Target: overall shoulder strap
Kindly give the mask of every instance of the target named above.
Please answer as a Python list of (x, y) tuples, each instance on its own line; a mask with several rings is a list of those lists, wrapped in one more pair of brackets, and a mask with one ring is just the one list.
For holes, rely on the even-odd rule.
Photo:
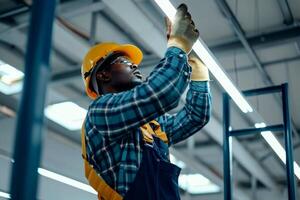
[(98, 199), (105, 200), (121, 200), (124, 198), (123, 197), (110, 187), (101, 177), (97, 175), (96, 171), (91, 167), (87, 160), (86, 156), (86, 152), (85, 133), (85, 129), (84, 124), (86, 123), (83, 123), (81, 136), (82, 148), (82, 156), (84, 160), (85, 177), (86, 177), (89, 183), (98, 193)]

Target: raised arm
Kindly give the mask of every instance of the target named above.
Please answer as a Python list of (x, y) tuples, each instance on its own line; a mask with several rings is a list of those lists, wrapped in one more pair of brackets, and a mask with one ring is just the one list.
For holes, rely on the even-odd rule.
[(165, 132), (166, 132), (168, 137), (169, 145), (175, 144), (185, 139), (198, 131), (207, 124), (210, 118), (211, 110), (211, 98), (209, 84), (209, 75), (208, 68), (203, 64), (201, 60), (194, 55), (190, 55), (188, 61), (192, 68), (191, 79), (190, 87), (186, 97), (186, 102), (184, 107), (177, 114), (173, 115), (166, 115), (160, 118), (161, 123)]
[(159, 117), (158, 122), (161, 124), (162, 128), (166, 133), (168, 137), (169, 145), (172, 145), (184, 140), (198, 131), (205, 126), (208, 122), (210, 118), (211, 110), (211, 97), (210, 93), (209, 84), (207, 81), (191, 81), (189, 90), (186, 97), (186, 101), (185, 105), (178, 113), (171, 115), (167, 114), (163, 116)]

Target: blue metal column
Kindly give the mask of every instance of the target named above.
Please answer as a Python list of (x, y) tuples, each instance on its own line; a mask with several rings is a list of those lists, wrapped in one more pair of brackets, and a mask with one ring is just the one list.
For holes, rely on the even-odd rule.
[(49, 57), (51, 47), (52, 29), (53, 22), (56, 3), (56, 0), (34, 0), (33, 2), (32, 9), (25, 62), (25, 76), (21, 101), (18, 114), (16, 132), (14, 155), (14, 162), (11, 181), (11, 195), (13, 200), (31, 200), (36, 199), (37, 183), (37, 171), (40, 161), (40, 156), (41, 144), (43, 140), (42, 127), (43, 129), (44, 108), (47, 84), (50, 76)]
[(282, 102), (283, 108), (282, 106), (283, 112), (283, 117), (285, 133), (285, 139), (286, 159), (286, 168), (288, 187), (288, 194), (289, 200), (296, 200), (295, 180), (294, 179), (294, 171), (293, 160), (294, 162), (293, 153), (293, 148), (291, 127), (291, 122), (289, 110), (288, 88), (288, 84), (286, 83), (282, 85)]
[(223, 136), (223, 164), (224, 187), (224, 200), (231, 200), (232, 198), (231, 176), (231, 154), (229, 141), (230, 133), (229, 129), (230, 123), (230, 118), (229, 101), (229, 97), (227, 93), (223, 93), (223, 122), (224, 120), (223, 127), (223, 131), (224, 129)]

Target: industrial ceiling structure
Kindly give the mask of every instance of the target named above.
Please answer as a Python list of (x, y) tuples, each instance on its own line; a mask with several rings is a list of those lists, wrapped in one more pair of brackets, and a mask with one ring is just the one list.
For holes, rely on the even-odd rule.
[[(57, 6), (53, 29), (53, 38), (51, 54), (51, 79), (48, 85), (45, 115), (45, 139), (43, 143), (37, 199), (49, 200), (66, 199), (97, 199), (95, 193), (81, 185), (76, 188), (75, 184), (87, 184), (84, 174), (81, 150), (80, 129), (83, 115), (91, 102), (85, 93), (80, 71), (82, 59), (90, 47), (96, 43), (107, 41), (135, 44), (143, 50), (144, 58), (139, 69), (147, 76), (163, 56), (166, 49), (166, 40), (164, 19), (165, 15), (155, 0), (61, 0)], [(300, 164), (300, 10), (300, 0), (170, 0), (175, 7), (183, 2), (187, 4), (202, 39), (234, 84), (240, 91), (288, 83), (295, 163)], [(12, 168), (16, 120), (21, 93), (28, 30), (31, 6), (31, 1), (11, 0), (0, 0), (0, 80), (4, 83), (0, 83), (0, 198), (6, 199), (5, 194), (9, 194)], [(223, 199), (223, 119), (222, 100), (223, 87), (212, 74), (211, 88), (213, 100), (212, 116), (208, 125), (188, 140), (172, 147), (172, 161), (182, 167), (181, 186), (181, 196), (182, 200)], [(269, 199), (278, 200), (287, 199), (287, 181), (284, 164), (260, 134), (232, 139), (233, 163), (232, 173), (234, 199), (248, 200)], [(232, 129), (253, 127), (260, 122), (269, 125), (282, 123), (282, 104), (280, 95), (273, 94), (247, 98), (254, 112), (243, 113), (233, 102), (230, 111)], [(298, 199), (300, 199), (300, 168), (295, 168), (297, 191)], [(274, 134), (284, 148), (283, 133)], [(175, 113), (184, 103), (184, 93), (181, 102), (171, 113)], [(16, 76), (9, 80), (3, 78), (5, 74)], [(50, 172), (61, 176), (55, 180)], [(73, 117), (69, 123), (63, 120), (69, 117)], [(64, 119), (58, 118), (64, 115)]]

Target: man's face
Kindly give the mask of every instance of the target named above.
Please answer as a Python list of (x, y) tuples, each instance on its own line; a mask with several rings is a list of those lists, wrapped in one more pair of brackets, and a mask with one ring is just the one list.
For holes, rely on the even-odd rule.
[(133, 64), (128, 57), (124, 56), (120, 56), (114, 60), (111, 64), (109, 68), (110, 78), (109, 85), (113, 87), (117, 90), (120, 91), (124, 91), (129, 90), (142, 83), (142, 75), (140, 71), (138, 70), (137, 65)]

